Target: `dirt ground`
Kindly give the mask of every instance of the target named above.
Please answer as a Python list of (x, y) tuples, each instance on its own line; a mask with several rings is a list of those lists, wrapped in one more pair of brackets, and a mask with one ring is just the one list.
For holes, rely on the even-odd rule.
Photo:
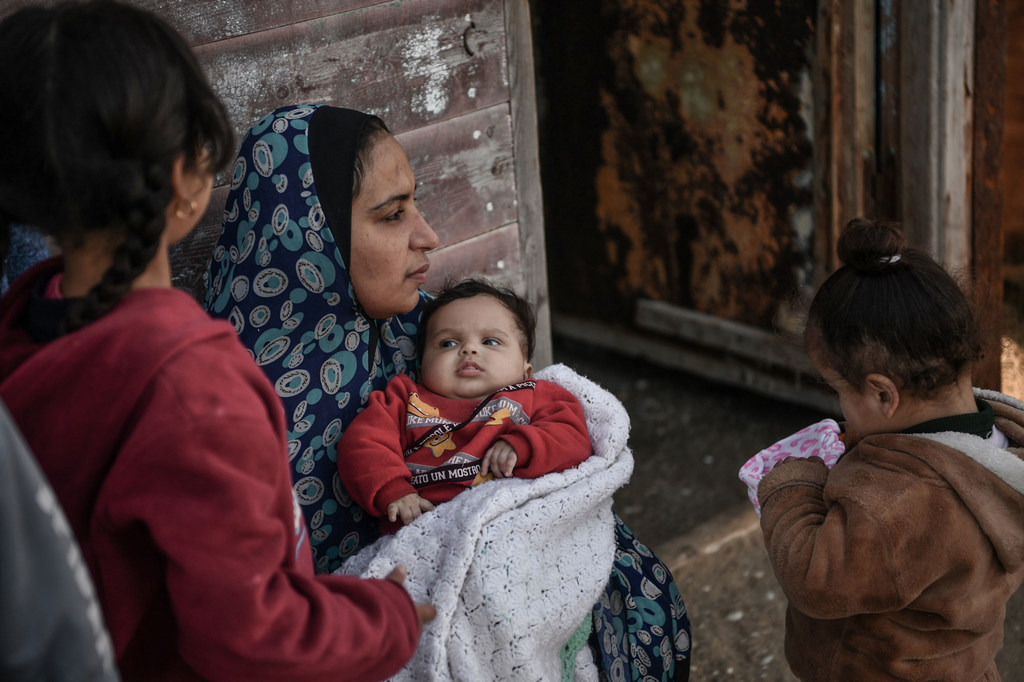
[[(750, 456), (779, 439), (829, 415), (707, 381), (555, 337), (554, 358), (608, 389), (622, 401), (633, 420), (630, 441), (636, 463), (631, 481), (615, 496), (615, 508), (627, 525), (667, 563), (677, 581), (691, 618), (693, 641), (691, 679), (696, 682), (726, 680), (792, 682), (783, 651), (785, 599), (772, 574), (762, 542), (759, 524), (736, 472)], [(1024, 670), (1024, 591), (1018, 591), (1009, 605), (1003, 647), (996, 660), (1005, 681), (1024, 679), (1018, 671)]]

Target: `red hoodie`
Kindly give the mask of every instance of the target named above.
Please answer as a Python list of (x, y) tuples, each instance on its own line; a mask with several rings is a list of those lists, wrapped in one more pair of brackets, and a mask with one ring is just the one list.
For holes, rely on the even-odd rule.
[(60, 269), (59, 260), (50, 260), (20, 278), (0, 304), (0, 392), (60, 499), (91, 569), (124, 680), (293, 680), (303, 677), (343, 680), (380, 679), (394, 674), (413, 654), (420, 626), (408, 592), (391, 581), (315, 575), (305, 527), (292, 494), (282, 408), (274, 390), (226, 322), (211, 320), (187, 293), (166, 287), (133, 291), (109, 313), (80, 330), (47, 343), (35, 343), (27, 329), (32, 290)]

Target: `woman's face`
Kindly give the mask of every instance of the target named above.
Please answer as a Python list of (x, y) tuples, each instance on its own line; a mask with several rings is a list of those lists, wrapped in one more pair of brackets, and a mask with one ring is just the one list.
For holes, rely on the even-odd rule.
[(392, 136), (386, 135), (372, 148), (371, 161), (363, 177), (360, 194), (353, 201), (351, 244), (349, 271), (356, 296), (368, 317), (379, 319), (411, 311), (418, 303), (418, 290), (426, 281), (429, 264), (427, 252), (439, 246), (439, 238), (426, 222), (415, 205), (415, 179), (404, 150)]

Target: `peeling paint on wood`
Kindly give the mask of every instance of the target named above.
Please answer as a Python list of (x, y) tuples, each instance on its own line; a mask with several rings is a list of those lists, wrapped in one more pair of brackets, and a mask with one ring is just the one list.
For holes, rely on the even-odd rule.
[(197, 52), (215, 89), (222, 98), (240, 134), (266, 112), (284, 104), (299, 102), (330, 102), (379, 114), (397, 133), (509, 100), (503, 12), (495, 0), (463, 0), (449, 3), (384, 3), (199, 46)]

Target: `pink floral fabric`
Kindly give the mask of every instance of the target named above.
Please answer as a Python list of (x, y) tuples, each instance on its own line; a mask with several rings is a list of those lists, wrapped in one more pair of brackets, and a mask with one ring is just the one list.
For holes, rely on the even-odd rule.
[(837, 421), (830, 419), (826, 419), (809, 426), (791, 435), (764, 449), (748, 460), (739, 471), (739, 477), (747, 486), (749, 499), (760, 517), (760, 508), (757, 495), (758, 486), (762, 477), (772, 470), (777, 463), (789, 457), (799, 457), (803, 458), (820, 457), (828, 468), (832, 468), (845, 451), (845, 446), (841, 439), (841, 431)]

